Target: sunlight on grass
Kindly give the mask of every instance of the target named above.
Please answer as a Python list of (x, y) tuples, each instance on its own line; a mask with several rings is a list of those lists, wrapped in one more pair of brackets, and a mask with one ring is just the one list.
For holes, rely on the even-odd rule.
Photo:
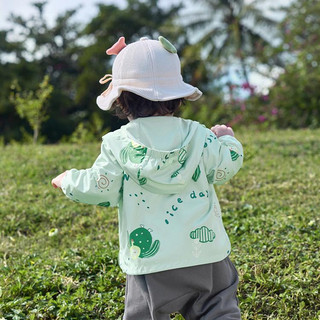
[[(9, 146), (1, 148), (0, 159), (1, 171), (0, 186), (0, 318), (13, 319), (121, 319), (124, 299), (125, 279), (118, 266), (117, 210), (73, 203), (49, 185), (51, 178), (69, 167), (84, 168), (90, 166), (99, 152), (99, 145), (90, 144), (79, 147), (72, 145), (38, 146)], [(231, 257), (238, 269), (240, 278), (239, 297), (243, 319), (320, 319), (319, 286), (319, 268), (320, 262), (318, 246), (320, 237), (319, 227), (320, 151), (319, 137), (320, 130), (239, 133), (239, 139), (244, 143), (245, 163), (239, 174), (227, 184), (217, 188), (224, 216), (224, 222), (232, 243)], [(184, 319), (177, 314), (174, 319)]]

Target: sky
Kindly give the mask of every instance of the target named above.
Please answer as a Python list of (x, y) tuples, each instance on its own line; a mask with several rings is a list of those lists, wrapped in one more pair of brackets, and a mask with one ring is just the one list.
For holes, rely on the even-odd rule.
[[(75, 19), (83, 23), (90, 21), (98, 12), (96, 3), (101, 3), (109, 5), (111, 4), (115, 4), (119, 7), (125, 7), (126, 3), (126, 0), (47, 0), (47, 6), (46, 4), (44, 15), (49, 24), (53, 24), (56, 17), (67, 10), (70, 9), (80, 8), (76, 14)], [(25, 18), (31, 17), (36, 12), (31, 3), (36, 2), (41, 0), (0, 0), (0, 29), (9, 29), (11, 25), (8, 21), (8, 17), (12, 12), (16, 15), (20, 15)], [(257, 74), (250, 74), (252, 83), (258, 87), (259, 91), (266, 90), (266, 88), (272, 85), (272, 81)], [(289, 5), (292, 0), (276, 0), (278, 1), (270, 0), (258, 0), (257, 3), (261, 2), (262, 8), (270, 15), (271, 13), (270, 8), (276, 4), (277, 7), (282, 5), (285, 6)], [(179, 3), (182, 0), (159, 0), (160, 5), (164, 7)], [(254, 0), (244, 0), (249, 3)], [(192, 4), (195, 1), (189, 0)]]
[[(77, 20), (85, 22), (90, 21), (98, 12), (96, 4), (101, 3), (109, 5), (111, 4), (115, 4), (119, 7), (125, 7), (127, 1), (123, 0), (47, 0), (48, 3), (45, 9), (45, 16), (51, 24), (59, 14), (64, 12), (69, 9), (74, 9), (80, 7), (79, 11), (77, 15)], [(40, 0), (0, 0), (0, 29), (6, 28), (8, 25), (7, 18), (12, 12), (16, 15), (21, 15), (24, 17), (28, 17), (35, 13), (35, 9), (32, 8), (31, 3), (36, 2), (40, 2)], [(179, 3), (179, 0), (160, 0), (160, 4), (163, 6), (169, 6), (172, 4)]]
[[(118, 6), (122, 6), (125, 4), (125, 0), (119, 0), (115, 1), (109, 0), (104, 0), (99, 1), (95, 0), (49, 0), (47, 5), (45, 9), (45, 16), (51, 24), (58, 15), (66, 11), (66, 10), (81, 7), (78, 12), (77, 19), (85, 22), (90, 20), (97, 13), (97, 9), (95, 3), (99, 2), (107, 4), (111, 4), (116, 2)], [(2, 29), (7, 27), (8, 25), (7, 19), (11, 12), (17, 15), (21, 15), (24, 17), (29, 17), (36, 12), (30, 3), (36, 2), (36, 0), (0, 0), (0, 28)]]
[[(45, 16), (51, 24), (57, 16), (69, 9), (80, 8), (76, 18), (80, 21), (87, 22), (98, 13), (96, 3), (111, 4), (115, 4), (120, 7), (124, 7), (126, 3), (126, 0), (49, 0), (45, 10)], [(36, 11), (31, 5), (32, 2), (36, 2), (41, 0), (0, 0), (0, 30), (8, 27), (7, 17), (12, 13), (25, 17), (29, 17)], [(276, 4), (277, 6), (282, 5), (287, 5), (293, 0), (260, 0), (266, 8)], [(181, 2), (178, 0), (159, 0), (162, 6), (168, 6)], [(245, 0), (250, 3), (253, 0)]]

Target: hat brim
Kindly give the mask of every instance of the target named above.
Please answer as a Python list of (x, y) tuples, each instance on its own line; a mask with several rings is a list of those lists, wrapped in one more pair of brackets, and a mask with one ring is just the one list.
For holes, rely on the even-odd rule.
[(103, 110), (110, 110), (113, 104), (123, 91), (128, 91), (136, 94), (146, 99), (153, 101), (167, 101), (176, 99), (180, 98), (184, 98), (190, 101), (194, 101), (198, 99), (202, 96), (202, 92), (197, 88), (182, 81), (180, 81), (178, 85), (176, 84), (173, 86), (161, 86), (156, 92), (151, 88), (138, 88), (134, 86), (126, 85), (114, 85), (110, 82), (111, 89), (106, 94), (102, 94), (97, 97), (96, 102), (99, 108)]

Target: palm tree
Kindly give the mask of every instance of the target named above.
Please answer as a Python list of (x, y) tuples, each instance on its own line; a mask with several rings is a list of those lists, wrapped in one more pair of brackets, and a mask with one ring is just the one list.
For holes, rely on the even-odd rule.
[(248, 60), (253, 58), (254, 62), (260, 58), (263, 53), (263, 49), (272, 42), (271, 34), (275, 34), (277, 22), (264, 14), (262, 10), (257, 7), (257, 3), (261, 4), (261, 0), (250, 1), (240, 0), (199, 0), (196, 5), (202, 8), (197, 12), (188, 15), (189, 21), (185, 26), (190, 30), (193, 37), (198, 38), (196, 48), (202, 47), (203, 54), (207, 63), (210, 63), (220, 70), (231, 64), (240, 63), (242, 75), (246, 83), (249, 83), (249, 67)]

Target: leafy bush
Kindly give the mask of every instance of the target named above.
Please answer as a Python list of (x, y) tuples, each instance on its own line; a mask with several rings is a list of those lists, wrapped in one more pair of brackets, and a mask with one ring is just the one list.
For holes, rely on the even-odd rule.
[(61, 142), (66, 142), (78, 144), (84, 144), (97, 141), (100, 141), (102, 136), (108, 132), (109, 132), (109, 129), (104, 129), (103, 126), (103, 121), (102, 119), (96, 111), (95, 113), (93, 113), (89, 121), (84, 122), (80, 122), (73, 133), (72, 133), (70, 137), (63, 137), (63, 138)]
[(282, 24), (282, 28), (284, 37), (283, 43), (278, 50), (287, 56), (287, 62), (284, 69), (284, 73), (280, 75), (270, 92), (270, 100), (273, 106), (279, 110), (278, 127), (320, 127), (320, 92), (319, 88), (320, 78), (320, 44), (318, 40), (320, 37), (320, 2), (315, 0), (310, 1), (296, 1), (288, 8), (287, 17)]
[(205, 125), (209, 128), (215, 124), (220, 123), (225, 123), (229, 121), (231, 117), (231, 113), (230, 111), (223, 102), (221, 96), (217, 95), (210, 94), (202, 97), (201, 100), (193, 102), (188, 102), (180, 108), (180, 114), (183, 118), (195, 120)]
[[(12, 85), (12, 92), (10, 97), (15, 106), (18, 113), (21, 118), (26, 118), (26, 119), (33, 130), (33, 143), (37, 143), (40, 132), (41, 127), (43, 123), (48, 119), (47, 113), (45, 109), (45, 104), (53, 90), (53, 86), (49, 84), (49, 76), (46, 75), (43, 80), (39, 85), (39, 89), (35, 92), (31, 91), (23, 91), (22, 93), (20, 87), (16, 81)], [(26, 134), (26, 131), (23, 132)]]

